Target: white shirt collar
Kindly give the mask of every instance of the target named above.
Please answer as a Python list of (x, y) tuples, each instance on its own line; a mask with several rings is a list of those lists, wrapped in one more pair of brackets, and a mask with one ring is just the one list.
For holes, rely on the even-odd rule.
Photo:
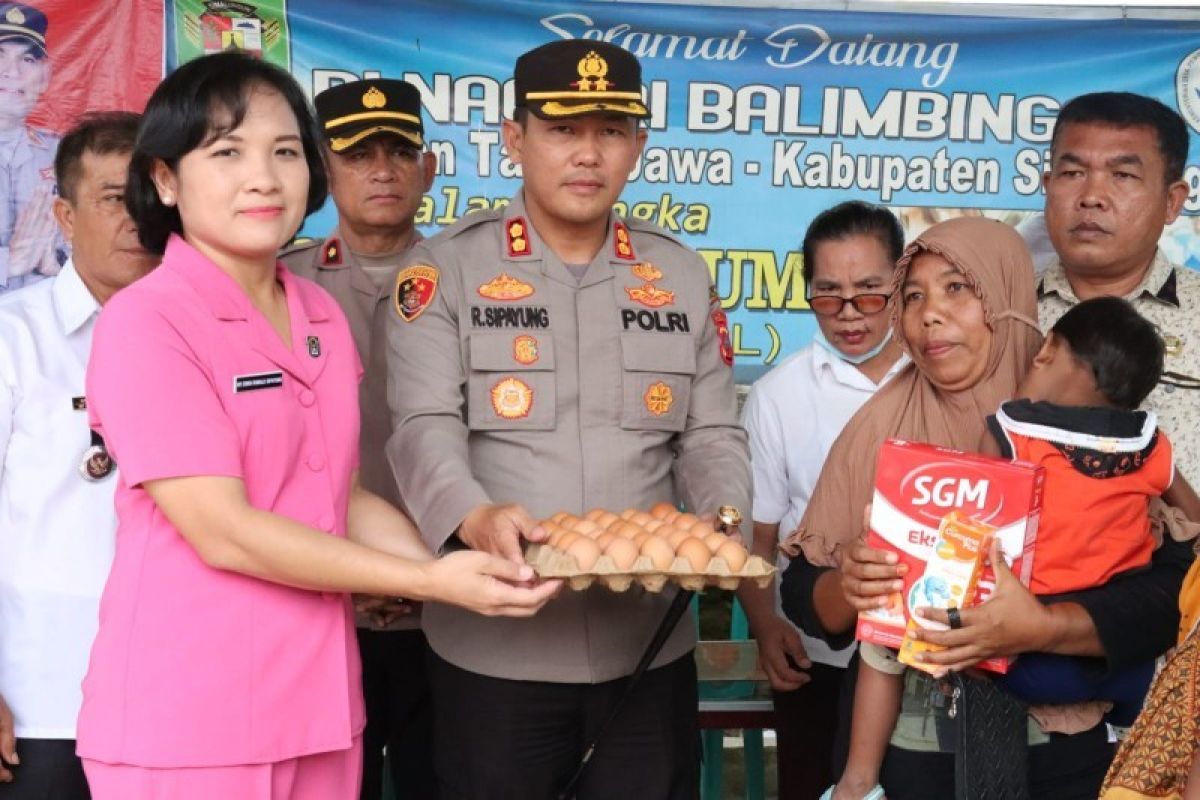
[[(878, 387), (854, 365), (837, 357), (827, 349), (811, 343), (812, 357), (814, 366), (817, 371), (828, 369), (836, 381), (852, 387), (870, 389)], [(880, 386), (907, 364), (909, 359), (906, 354), (902, 354), (890, 368), (878, 386)]]
[(100, 310), (100, 305), (79, 276), (73, 264), (73, 260), (69, 258), (55, 278), (52, 290), (53, 303), (58, 324), (64, 336), (72, 334), (89, 321)]

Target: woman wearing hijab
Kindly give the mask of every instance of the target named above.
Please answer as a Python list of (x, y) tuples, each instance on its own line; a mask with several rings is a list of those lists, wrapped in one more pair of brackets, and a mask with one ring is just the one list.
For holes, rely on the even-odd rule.
[[(908, 248), (897, 266), (896, 336), (914, 362), (864, 406), (834, 445), (806, 513), (787, 546), (798, 555), (783, 578), (784, 605), (809, 633), (838, 645), (852, 638), (857, 611), (884, 605), (888, 593), (900, 590), (902, 573), (893, 555), (861, 545), (864, 509), (871, 499), (878, 446), (891, 437), (975, 451), (985, 435), (985, 418), (1012, 395), (1040, 345), (1031, 259), (1018, 234), (1007, 225), (982, 218), (960, 218), (932, 226)], [(1120, 579), (1076, 602), (1044, 607), (1001, 566), (997, 566), (997, 589), (990, 603), (961, 613), (962, 629), (928, 634), (927, 638), (948, 648), (929, 660), (958, 672), (990, 656), (1035, 651), (1104, 657), (1112, 667), (1161, 654), (1174, 638), (1174, 598), (1191, 555), (1170, 544), (1159, 550), (1152, 570)], [(975, 725), (981, 711), (994, 721), (1003, 714), (1019, 720), (1024, 712), (1004, 697), (987, 694), (990, 685), (978, 680), (947, 685), (912, 671), (906, 678), (901, 714), (883, 769), (882, 782), (890, 800), (953, 796), (956, 764), (952, 752), (985, 728)], [(1023, 759), (995, 773), (1003, 797), (1094, 797), (1112, 752), (1101, 724), (1081, 735), (1052, 737), (1031, 729), (1029, 755), (1027, 788)], [(968, 697), (957, 698), (954, 691), (986, 695), (966, 709)], [(969, 782), (976, 787), (986, 771), (975, 769)], [(1019, 751), (1022, 732), (1018, 729), (1008, 740)], [(968, 712), (949, 716), (950, 707)]]

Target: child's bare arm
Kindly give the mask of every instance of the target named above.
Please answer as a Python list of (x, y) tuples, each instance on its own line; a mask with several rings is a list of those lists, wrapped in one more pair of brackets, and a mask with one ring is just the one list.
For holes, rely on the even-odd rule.
[(1200, 497), (1176, 468), (1171, 486), (1164, 492), (1162, 499), (1168, 504), (1179, 509), (1191, 521), (1200, 522)]

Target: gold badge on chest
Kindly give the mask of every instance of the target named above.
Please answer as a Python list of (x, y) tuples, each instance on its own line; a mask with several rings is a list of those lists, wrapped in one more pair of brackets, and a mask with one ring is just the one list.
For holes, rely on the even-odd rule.
[(643, 281), (650, 282), (658, 280), (663, 277), (663, 273), (651, 263), (647, 262), (642, 262), (632, 266), (631, 270), (634, 275)]
[(674, 400), (671, 388), (665, 382), (659, 381), (650, 386), (644, 394), (644, 404), (648, 411), (655, 416), (660, 416), (667, 413), (672, 407)]
[(529, 415), (533, 402), (533, 389), (523, 381), (515, 377), (507, 377), (495, 383), (492, 387), (490, 392), (493, 409), (496, 415), (504, 419), (513, 420), (524, 418)]
[(477, 291), (480, 296), (493, 300), (504, 301), (511, 301), (523, 299), (533, 295), (536, 291), (531, 284), (524, 282), (505, 273), (501, 273), (497, 277), (478, 287)]
[(651, 308), (659, 308), (674, 303), (674, 292), (661, 289), (649, 283), (636, 287), (625, 287), (625, 291), (630, 300)]
[(538, 341), (535, 337), (528, 335), (520, 335), (515, 338), (513, 342), (513, 356), (514, 360), (523, 365), (529, 365), (537, 362), (539, 358)]

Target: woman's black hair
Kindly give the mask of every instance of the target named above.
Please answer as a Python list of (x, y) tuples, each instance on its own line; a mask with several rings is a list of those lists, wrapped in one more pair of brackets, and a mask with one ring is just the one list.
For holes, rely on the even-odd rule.
[(146, 105), (131, 158), (125, 195), (126, 207), (137, 226), (140, 243), (152, 253), (162, 254), (170, 234), (184, 232), (178, 210), (161, 202), (151, 175), (158, 159), (175, 171), (182, 156), (239, 127), (246, 115), (250, 91), (259, 86), (279, 92), (295, 115), (310, 176), (305, 216), (322, 207), (328, 190), (319, 129), (300, 86), (285, 70), (237, 50), (200, 57), (176, 69), (159, 84)]
[(1098, 297), (1081, 302), (1070, 308), (1053, 326), (1050, 332), (1064, 340), (1076, 358), (1090, 366), (1100, 392), (1116, 407), (1128, 410), (1135, 410), (1159, 382), (1164, 366), (1164, 344), (1154, 325), (1139, 314), (1128, 301), (1116, 297)]
[(904, 233), (899, 220), (886, 208), (859, 201), (850, 201), (839, 204), (820, 213), (811, 222), (805, 234), (802, 246), (803, 254), (802, 273), (807, 286), (813, 282), (815, 268), (815, 251), (821, 242), (841, 240), (860, 235), (873, 236), (882, 244), (890, 262), (894, 264), (902, 256), (904, 245)]

